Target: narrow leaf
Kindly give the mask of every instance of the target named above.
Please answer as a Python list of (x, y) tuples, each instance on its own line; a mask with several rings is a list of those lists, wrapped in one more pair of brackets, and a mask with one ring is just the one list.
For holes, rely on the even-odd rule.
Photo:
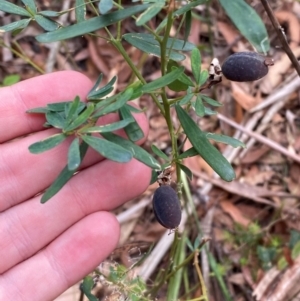
[(127, 107), (123, 106), (119, 109), (119, 113), (123, 120), (124, 119), (128, 119), (133, 121), (127, 125), (124, 129), (129, 139), (134, 142), (139, 140), (143, 138), (144, 136), (144, 134), (141, 128), (132, 115), (131, 111), (127, 108)]
[(39, 14), (45, 17), (51, 17), (49, 18), (60, 17), (58, 16), (62, 15), (62, 13), (53, 11), (49, 11), (48, 10), (44, 11), (39, 11)]
[(207, 0), (200, 0), (196, 1), (193, 1), (181, 7), (181, 8), (174, 12), (174, 16), (177, 17), (185, 13), (195, 7), (199, 5), (207, 2)]
[(113, 7), (113, 1), (111, 0), (100, 0), (100, 2), (98, 6), (99, 10), (101, 14), (105, 14), (110, 11)]
[(180, 168), (187, 176), (191, 181), (193, 178), (193, 174), (191, 170), (186, 166), (177, 162), (176, 165), (180, 167)]
[(162, 2), (159, 2), (155, 3), (152, 5), (139, 16), (136, 21), (136, 25), (139, 26), (143, 25), (154, 17), (161, 11), (165, 4), (163, 0)]
[(212, 106), (217, 107), (223, 106), (221, 105), (223, 104), (205, 95), (201, 94), (201, 97), (203, 100), (204, 101)]
[(37, 107), (39, 108), (35, 108), (27, 110), (26, 113), (41, 113), (45, 114), (45, 113), (49, 112), (49, 109), (46, 107)]
[(151, 148), (152, 150), (154, 154), (155, 154), (159, 157), (168, 162), (170, 161), (169, 157), (155, 145), (153, 144), (152, 143)]
[(31, 13), (32, 12), (34, 14), (36, 14), (37, 10), (37, 8), (35, 4), (35, 1), (33, 0), (22, 0), (23, 4), (24, 2), (25, 7), (28, 7)]
[(266, 54), (269, 50), (270, 47), (269, 40), (265, 25), (260, 17), (252, 7), (243, 0), (227, 1), (229, 0), (219, 0), (222, 6), (232, 21), (239, 30), (244, 37), (250, 42), (257, 51)]
[(26, 28), (29, 23), (32, 19), (22, 19), (22, 20), (14, 22), (11, 23), (0, 27), (0, 31), (2, 31), (7, 32), (16, 30)]
[(132, 88), (128, 88), (117, 97), (115, 102), (109, 104), (102, 109), (100, 111), (93, 115), (94, 118), (98, 117), (114, 112), (118, 110), (125, 105), (127, 101), (129, 101), (130, 98), (133, 93), (133, 89)]
[(207, 70), (202, 70), (204, 71), (201, 71), (200, 77), (199, 86), (202, 86), (207, 80), (209, 76), (209, 75)]
[(181, 159), (179, 160), (184, 159), (190, 157), (192, 157), (198, 155), (198, 151), (193, 147), (190, 148), (178, 156), (178, 159)]
[(180, 105), (184, 105), (190, 102), (191, 100), (194, 96), (194, 94), (192, 93), (188, 93), (187, 95), (182, 98), (179, 102)]
[(73, 121), (68, 125), (63, 128), (64, 132), (68, 132), (73, 130), (85, 123), (94, 111), (94, 104), (92, 103), (88, 103), (87, 108)]
[(66, 120), (64, 120), (66, 119), (62, 116), (65, 115), (59, 112), (54, 112), (48, 111), (45, 116), (48, 123), (52, 126), (60, 129), (64, 128)]
[(207, 133), (206, 136), (209, 139), (218, 142), (230, 145), (235, 148), (237, 147), (241, 147), (246, 148), (246, 145), (242, 142), (235, 138), (224, 135), (217, 134), (211, 133)]
[(77, 170), (80, 165), (81, 161), (80, 152), (79, 138), (75, 138), (72, 142), (69, 148), (68, 153), (68, 168), (70, 171), (74, 171)]
[(7, 1), (5, 1), (1, 0), (0, 10), (7, 13), (11, 14), (15, 14), (28, 17), (31, 17), (31, 15), (28, 11), (21, 7)]
[(129, 162), (132, 158), (132, 153), (121, 146), (110, 141), (100, 138), (92, 136), (83, 135), (82, 138), (85, 142), (98, 152), (104, 157), (116, 162), (123, 163)]
[(75, 14), (77, 23), (79, 23), (85, 21), (86, 9), (86, 5), (85, 0), (76, 0), (75, 3)]
[[(68, 165), (65, 166), (65, 167), (44, 194), (41, 199), (41, 203), (45, 203), (46, 202), (56, 194), (72, 177), (75, 171), (71, 171), (68, 169)], [(88, 148), (87, 144), (83, 142), (80, 146), (80, 153), (81, 161), (82, 161), (86, 153)]]
[[(88, 97), (89, 101), (91, 99), (98, 99), (102, 98), (111, 92), (114, 85), (117, 79), (117, 78), (115, 75), (104, 87), (100, 88), (98, 88), (98, 86), (100, 83), (96, 86), (96, 85), (93, 87), (92, 91), (89, 92)], [(99, 77), (96, 84), (100, 81), (102, 80), (102, 76)]]
[(79, 115), (77, 114), (76, 114), (78, 110), (80, 102), (80, 98), (77, 96), (76, 96), (73, 102), (68, 107), (66, 104), (65, 109), (67, 110), (66, 115), (66, 124), (68, 125)]
[(79, 131), (81, 133), (102, 133), (115, 131), (123, 128), (132, 122), (134, 121), (130, 118), (127, 119), (121, 120), (117, 122), (108, 124), (102, 126), (98, 126), (87, 128), (85, 128)]
[(205, 115), (205, 111), (203, 103), (201, 97), (198, 95), (197, 94), (195, 105), (195, 111), (198, 116), (203, 117)]
[(199, 85), (200, 83), (201, 65), (201, 56), (200, 51), (196, 48), (194, 48), (191, 53), (191, 64), (192, 72), (197, 84)]
[(190, 10), (186, 12), (185, 19), (184, 37), (184, 41), (187, 42), (188, 40), (188, 38), (190, 34), (192, 22), (192, 14), (191, 10)]
[(213, 169), (220, 177), (226, 181), (232, 181), (235, 177), (235, 173), (231, 165), (213, 145), (211, 145), (205, 134), (200, 130), (198, 126), (193, 120), (180, 106), (177, 105), (175, 106), (177, 114), (185, 133), (189, 139), (191, 143), (201, 156)]
[(160, 169), (160, 165), (157, 160), (142, 148), (138, 146), (132, 142), (119, 136), (112, 133), (103, 133), (102, 135), (108, 140), (120, 145), (131, 152), (134, 158), (148, 166), (154, 169)]
[(147, 84), (142, 87), (142, 91), (145, 93), (147, 93), (152, 92), (165, 86), (166, 86), (174, 81), (183, 73), (184, 69), (184, 67), (180, 67), (175, 70)]
[(103, 77), (103, 73), (101, 73), (97, 79), (96, 83), (94, 85), (91, 90), (90, 90), (88, 94), (87, 99), (89, 99), (90, 95), (96, 91), (99, 90), (99, 86), (102, 81)]
[(35, 20), (44, 30), (49, 31), (53, 31), (59, 28), (59, 24), (39, 14), (36, 14), (35, 16)]
[(35, 143), (29, 146), (29, 151), (34, 154), (38, 154), (51, 149), (55, 147), (64, 141), (67, 137), (65, 134), (55, 134), (45, 139)]
[(150, 4), (141, 4), (143, 5), (138, 5), (125, 9), (114, 12), (101, 16), (95, 17), (85, 21), (67, 27), (61, 28), (55, 31), (42, 34), (36, 37), (37, 40), (42, 43), (47, 43), (71, 38), (93, 32), (99, 29), (115, 23), (142, 11), (148, 8)]

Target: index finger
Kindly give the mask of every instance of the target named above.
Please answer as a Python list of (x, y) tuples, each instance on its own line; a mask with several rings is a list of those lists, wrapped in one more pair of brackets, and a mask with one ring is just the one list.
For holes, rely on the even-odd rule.
[(1, 88), (0, 113), (0, 143), (43, 129), (43, 124), (45, 120), (44, 116), (37, 114), (30, 114), (26, 113), (27, 110), (37, 107), (44, 107), (47, 103), (65, 101), (71, 101), (78, 95), (81, 99), (85, 98), (92, 85), (91, 81), (83, 74), (73, 71), (62, 71), (40, 76), (26, 80), (9, 87)]

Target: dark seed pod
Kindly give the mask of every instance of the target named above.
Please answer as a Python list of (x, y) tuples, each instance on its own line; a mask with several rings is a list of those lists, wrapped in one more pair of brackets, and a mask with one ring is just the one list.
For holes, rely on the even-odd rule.
[(257, 80), (265, 76), (268, 72), (268, 66), (273, 64), (273, 60), (263, 56), (255, 52), (238, 52), (228, 57), (225, 61), (222, 66), (222, 72), (224, 76), (228, 79), (232, 81), (242, 82), (253, 81)]
[(164, 227), (170, 229), (174, 229), (178, 227), (180, 223), (181, 219), (181, 209), (180, 202), (176, 193), (174, 189), (167, 185), (161, 185), (155, 192), (153, 198), (153, 208), (155, 216), (159, 223)]

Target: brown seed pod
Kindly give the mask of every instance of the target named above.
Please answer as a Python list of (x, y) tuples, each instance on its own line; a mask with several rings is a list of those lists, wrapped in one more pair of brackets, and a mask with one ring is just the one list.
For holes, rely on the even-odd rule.
[(255, 52), (238, 52), (228, 57), (224, 62), (222, 66), (222, 72), (224, 76), (228, 79), (232, 81), (242, 82), (253, 81), (257, 80), (265, 76), (268, 72), (268, 66), (273, 64), (273, 60), (269, 58), (263, 56)]
[(160, 224), (164, 227), (168, 229), (174, 229), (178, 227), (180, 223), (181, 219), (181, 209), (180, 202), (176, 193), (174, 189), (167, 185), (163, 185), (156, 189), (153, 198), (153, 210), (156, 218)]

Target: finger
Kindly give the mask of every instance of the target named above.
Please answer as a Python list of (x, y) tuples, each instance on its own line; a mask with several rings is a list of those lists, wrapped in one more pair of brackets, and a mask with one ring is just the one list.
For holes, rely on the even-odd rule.
[(27, 80), (21, 82), (9, 87), (0, 88), (0, 143), (41, 129), (44, 122), (45, 122), (45, 118), (39, 114), (30, 114), (26, 113), (26, 110), (38, 107), (42, 107), (49, 103), (64, 101), (70, 101), (74, 99), (77, 94), (83, 100), (92, 86), (91, 82), (87, 77), (80, 73), (73, 71), (62, 71), (40, 76)]
[(151, 169), (136, 160), (132, 160), (125, 164), (105, 160), (82, 171), (75, 176), (63, 187), (61, 191), (45, 204), (39, 204), (40, 196), (36, 197), (31, 200), (13, 207), (1, 214), (0, 223), (0, 274), (20, 262), (28, 258), (45, 246), (58, 236), (65, 230), (84, 217), (94, 212), (101, 210), (110, 210), (139, 195), (148, 187), (151, 176)]
[[(5, 183), (5, 185), (0, 185), (0, 212), (1, 212), (17, 204), (26, 200), (47, 188), (53, 182), (60, 172), (65, 166), (67, 162), (67, 158), (68, 148), (73, 138), (69, 139), (62, 144), (48, 151), (41, 154), (31, 154), (28, 149), (29, 145), (48, 137), (52, 134), (56, 133), (56, 129), (49, 129), (14, 141), (0, 145), (0, 162), (6, 162), (0, 165), (0, 183)], [(94, 151), (88, 151), (81, 168), (85, 168), (103, 159), (99, 154)], [(145, 135), (138, 143), (143, 143), (148, 132), (148, 122), (144, 114), (135, 114), (135, 118), (141, 127)], [(118, 117), (115, 113), (104, 117), (101, 123), (108, 123), (116, 121)], [(125, 137), (124, 130), (120, 133)]]
[(88, 216), (67, 230), (42, 251), (8, 271), (0, 277), (0, 300), (11, 300), (12, 296), (14, 301), (30, 301), (52, 300), (81, 279), (90, 272), (108, 256), (116, 246), (119, 238), (119, 226), (114, 216), (105, 212), (99, 212)]

